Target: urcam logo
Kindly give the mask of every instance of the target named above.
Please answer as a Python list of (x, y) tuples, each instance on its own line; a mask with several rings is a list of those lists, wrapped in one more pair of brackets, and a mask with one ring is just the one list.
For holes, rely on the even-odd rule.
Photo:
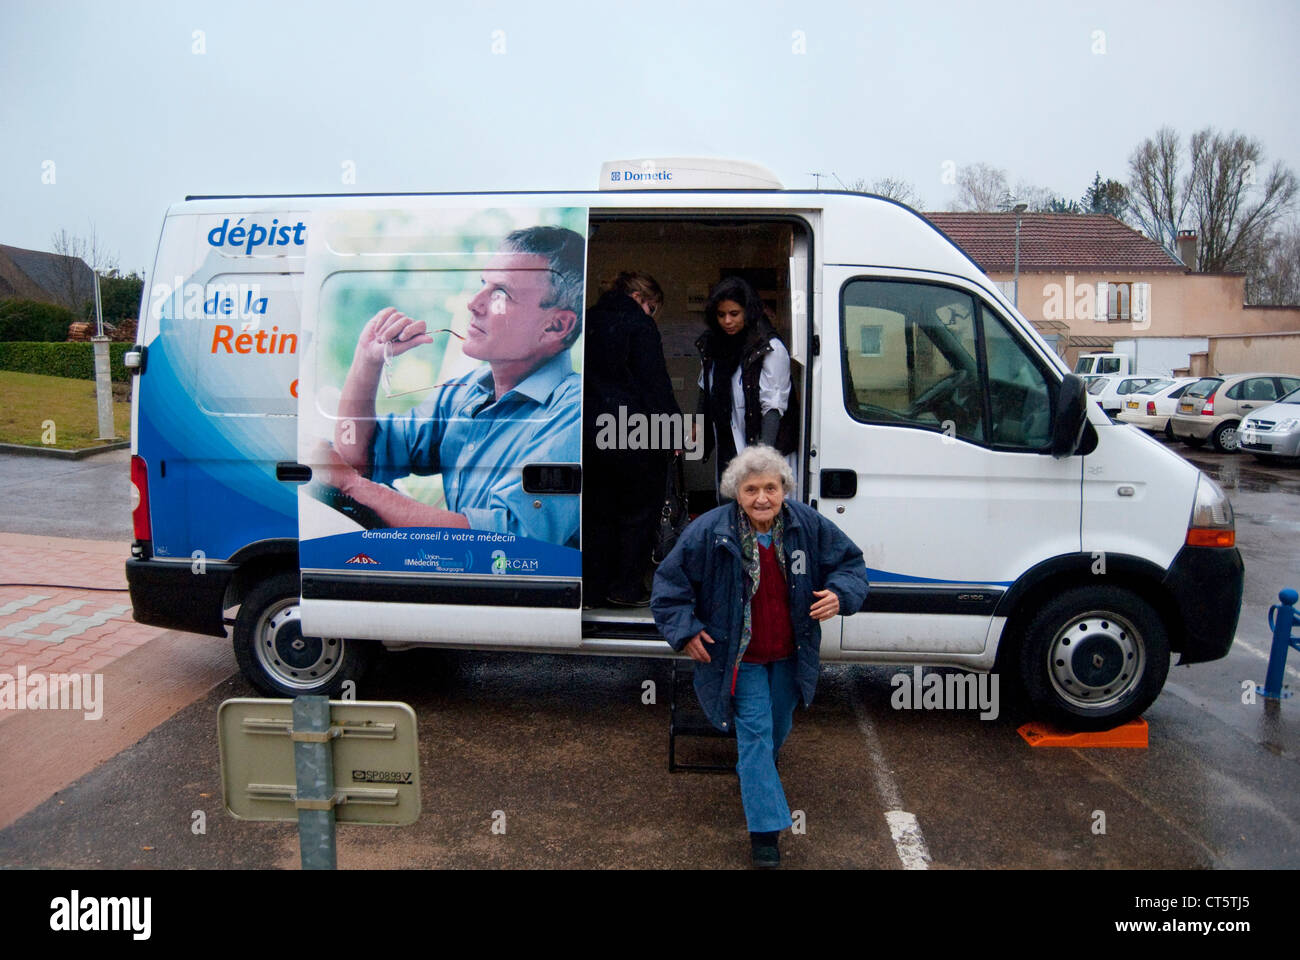
[(253, 248), (263, 246), (305, 245), (305, 225), (301, 220), (292, 226), (279, 224), (278, 218), (274, 218), (269, 227), (254, 222), (244, 227), (244, 218), (240, 217), (232, 227), (229, 218), (225, 218), (220, 226), (212, 228), (207, 235), (207, 240), (210, 245), (216, 247), (244, 247), (243, 252), (250, 255)]
[(358, 553), (351, 558), (345, 561), (345, 564), (362, 564), (379, 565), (379, 562), (363, 553)]
[(492, 560), (491, 569), (494, 574), (502, 574), (510, 572), (537, 572), (541, 566), (536, 558), (508, 558), (503, 550), (497, 550), (492, 553)]

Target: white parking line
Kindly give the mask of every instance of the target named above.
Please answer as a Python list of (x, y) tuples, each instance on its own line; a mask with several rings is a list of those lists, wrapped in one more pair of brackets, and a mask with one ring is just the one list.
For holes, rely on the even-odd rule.
[(855, 695), (851, 695), (851, 702), (859, 730), (863, 733), (871, 760), (876, 791), (885, 807), (885, 817), (898, 855), (904, 870), (927, 870), (931, 858), (918, 821), (915, 815), (902, 809), (901, 794), (887, 767), (884, 755), (873, 724)]
[[(1239, 637), (1235, 637), (1233, 647), (1239, 647), (1243, 649), (1266, 662), (1270, 659), (1269, 653), (1262, 651)], [(1285, 667), (1285, 673), (1296, 679), (1300, 680), (1300, 671), (1289, 665)]]

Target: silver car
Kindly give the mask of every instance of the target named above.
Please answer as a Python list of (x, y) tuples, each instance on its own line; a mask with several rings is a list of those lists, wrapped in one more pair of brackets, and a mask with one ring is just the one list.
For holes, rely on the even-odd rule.
[(1251, 453), (1261, 460), (1300, 457), (1300, 388), (1279, 399), (1276, 403), (1252, 412), (1242, 420), (1238, 433), (1240, 449)]
[(1188, 387), (1169, 422), (1174, 436), (1191, 447), (1199, 447), (1207, 441), (1219, 452), (1234, 452), (1238, 449), (1237, 428), (1244, 417), (1276, 402), (1278, 398), (1300, 388), (1300, 376), (1262, 372), (1204, 377)]

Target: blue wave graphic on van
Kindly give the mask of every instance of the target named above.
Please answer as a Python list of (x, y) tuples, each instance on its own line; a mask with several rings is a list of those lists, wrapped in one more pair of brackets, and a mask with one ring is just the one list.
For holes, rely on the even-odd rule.
[(298, 533), (296, 486), (275, 479), (275, 462), (296, 459), (296, 416), (225, 416), (206, 413), (201, 397), (195, 397), (194, 375), (186, 370), (195, 364), (194, 350), (185, 351), (184, 338), (198, 335), (183, 322), (164, 318), (159, 336), (150, 344), (148, 371), (141, 379), (137, 450), (147, 463), (154, 555), (162, 557), (188, 557), (201, 550), (207, 559), (225, 559), (245, 545), (270, 538), (296, 538)]
[(930, 578), (913, 576), (867, 567), (868, 578), (871, 583), (927, 584), (973, 586), (998, 586), (1009, 587), (1013, 585), (1014, 581), (979, 580), (957, 580), (941, 578)]

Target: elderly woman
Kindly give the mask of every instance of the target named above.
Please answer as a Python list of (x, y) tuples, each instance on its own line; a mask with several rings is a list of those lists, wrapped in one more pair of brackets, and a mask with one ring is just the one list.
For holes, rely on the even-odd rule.
[(865, 601), (868, 585), (862, 551), (830, 521), (803, 503), (786, 499), (795, 482), (785, 458), (772, 447), (756, 445), (745, 448), (729, 464), (721, 480), (721, 493), (736, 500), (703, 514), (689, 526), (655, 575), (651, 607), (658, 629), (674, 650), (686, 653), (696, 661), (694, 683), (701, 705), (715, 726), (725, 731), (734, 728), (738, 743), (738, 774), (755, 867), (779, 867), (778, 833), (791, 825), (791, 815), (776, 768), (776, 756), (790, 728), (797, 701), (811, 704), (819, 672), (820, 621), (857, 612)]

